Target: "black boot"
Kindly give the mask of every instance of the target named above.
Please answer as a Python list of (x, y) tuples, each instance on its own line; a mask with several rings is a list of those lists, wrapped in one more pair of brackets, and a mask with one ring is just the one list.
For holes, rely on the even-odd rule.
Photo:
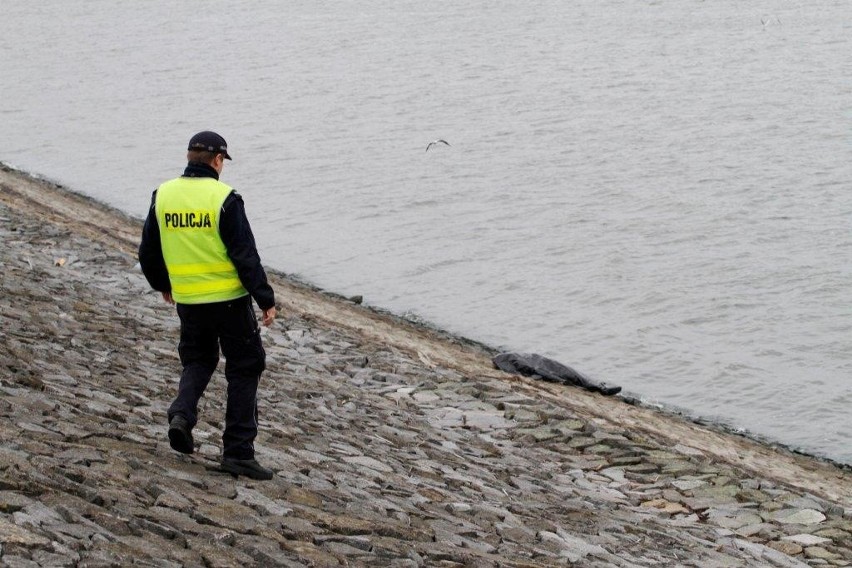
[(243, 475), (256, 480), (267, 480), (272, 479), (273, 475), (272, 470), (263, 467), (255, 459), (241, 460), (230, 458), (223, 458), (221, 465), (221, 471), (229, 473), (235, 476)]
[(194, 443), (189, 424), (183, 416), (179, 415), (175, 415), (171, 420), (169, 426), (168, 435), (171, 447), (176, 451), (186, 454), (192, 454), (194, 451)]

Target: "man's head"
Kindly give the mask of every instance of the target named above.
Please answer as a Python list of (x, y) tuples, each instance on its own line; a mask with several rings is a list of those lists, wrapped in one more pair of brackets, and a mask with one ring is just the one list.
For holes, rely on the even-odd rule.
[(202, 163), (210, 165), (220, 173), (224, 163), (224, 159), (232, 160), (228, 153), (226, 140), (215, 132), (209, 131), (203, 131), (196, 134), (190, 139), (188, 147), (187, 158), (188, 162), (193, 162)]

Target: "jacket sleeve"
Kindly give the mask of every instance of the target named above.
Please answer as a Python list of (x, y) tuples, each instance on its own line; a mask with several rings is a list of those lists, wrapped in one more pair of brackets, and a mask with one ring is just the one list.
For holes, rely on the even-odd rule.
[(142, 237), (138, 252), (138, 258), (144, 275), (153, 289), (162, 292), (171, 292), (171, 286), (161, 247), (160, 233), (155, 209), (156, 197), (156, 189), (152, 196), (151, 205), (143, 228)]
[(236, 267), (240, 281), (263, 311), (275, 306), (274, 291), (268, 282), (266, 274), (257, 251), (254, 236), (245, 212), (244, 204), (241, 197), (236, 192), (232, 192), (225, 200), (220, 217), (219, 230), (222, 240), (226, 247), (228, 255)]

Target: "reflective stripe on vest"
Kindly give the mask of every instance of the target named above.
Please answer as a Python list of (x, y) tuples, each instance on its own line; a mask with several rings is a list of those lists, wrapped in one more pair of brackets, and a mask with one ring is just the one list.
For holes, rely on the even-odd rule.
[(240, 282), (235, 266), (229, 258), (218, 229), (221, 207), (233, 188), (212, 178), (194, 178), (182, 177), (164, 183), (158, 188), (155, 205), (157, 219), (160, 230), (161, 245), (172, 288), (172, 296), (176, 303), (191, 304), (221, 302), (245, 296), (247, 292)]

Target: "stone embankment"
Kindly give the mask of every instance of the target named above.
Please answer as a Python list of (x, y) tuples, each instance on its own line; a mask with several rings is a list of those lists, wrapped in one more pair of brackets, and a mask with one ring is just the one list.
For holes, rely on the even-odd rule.
[(165, 413), (176, 386), (178, 322), (172, 308), (148, 288), (132, 254), (140, 223), (47, 184), (7, 170), (0, 171), (0, 275), (0, 564), (4, 566), (398, 566), (779, 567), (852, 565), (852, 477), (847, 469), (574, 388), (506, 375), (492, 368), (487, 350), (274, 276), (284, 316), (264, 334), (269, 361), (260, 392), (261, 431), (257, 459), (277, 472), (272, 482), (236, 479), (216, 471), (223, 417), (223, 379), (220, 369), (203, 401), (193, 457), (174, 453), (167, 443)]

